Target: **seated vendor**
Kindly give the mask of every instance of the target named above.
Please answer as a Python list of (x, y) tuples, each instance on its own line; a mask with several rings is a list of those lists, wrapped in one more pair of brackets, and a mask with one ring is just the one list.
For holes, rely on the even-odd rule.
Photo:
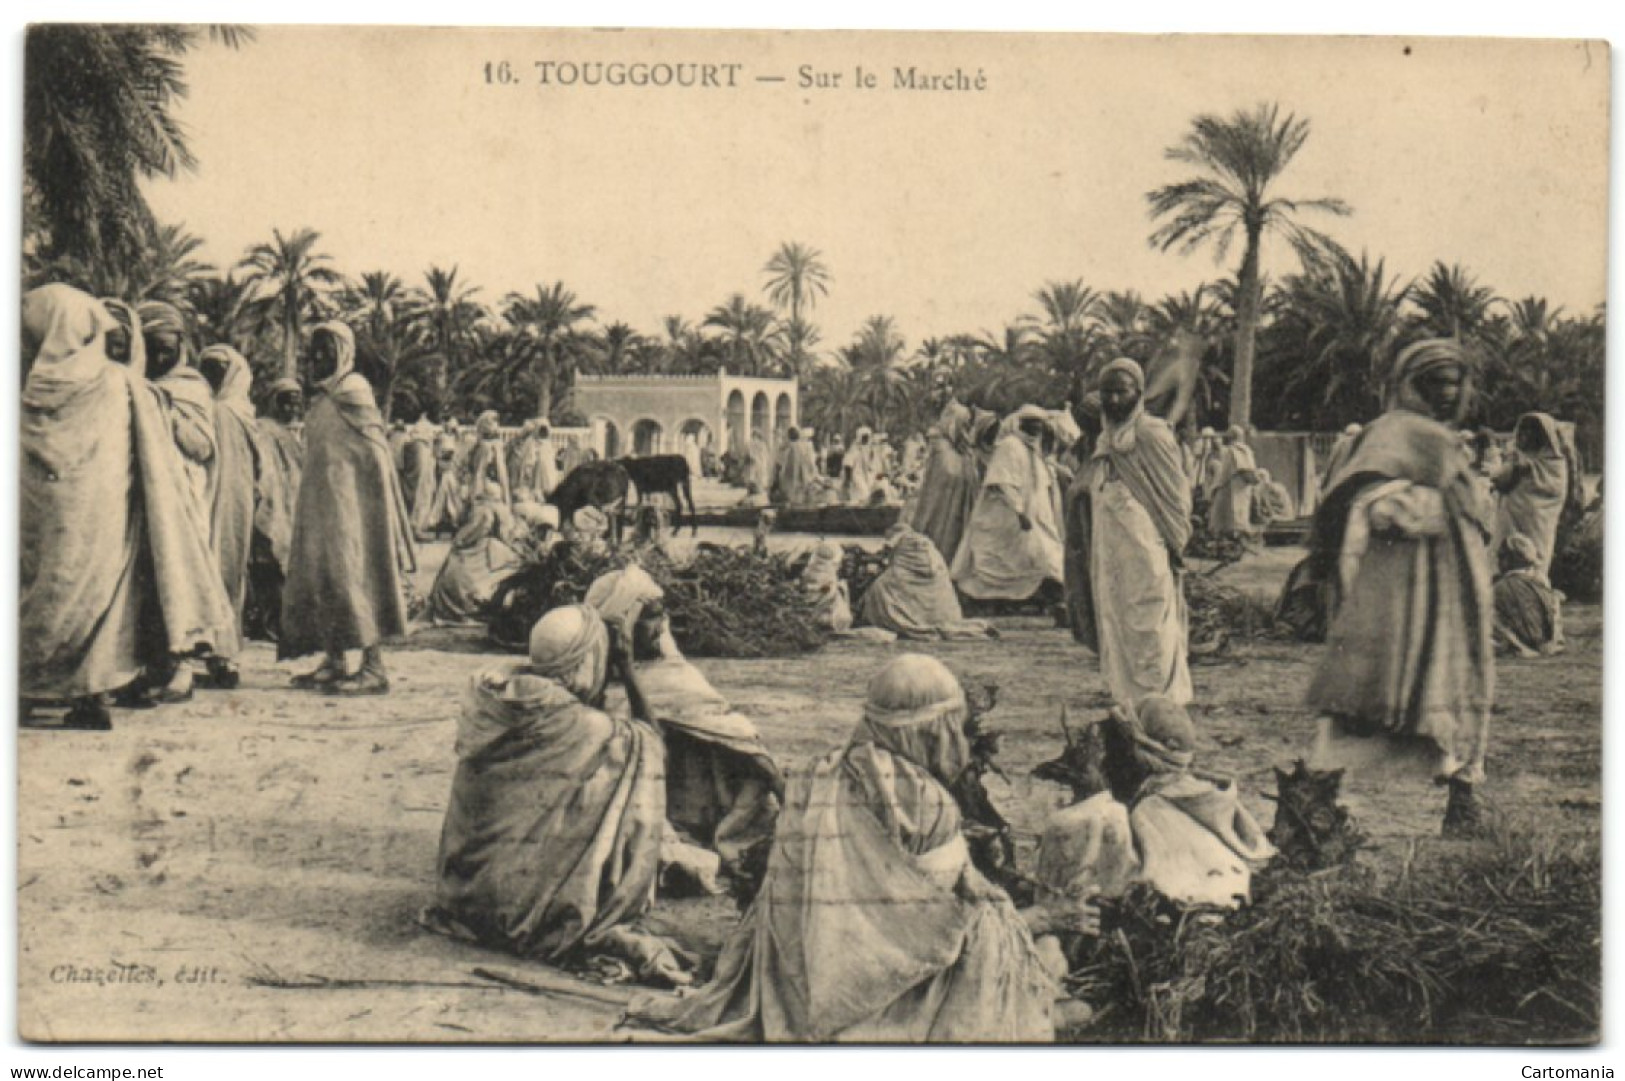
[(685, 659), (671, 633), (662, 603), (664, 592), (642, 568), (635, 565), (599, 577), (584, 599), (610, 625), (628, 627), (639, 686), (666, 744), (665, 799), (668, 820), (696, 843), (715, 850), (726, 871), (737, 872), (744, 853), (772, 839), (784, 780), (750, 719), (735, 711), (699, 669)]
[(1078, 737), (1067, 731), (1068, 747), (1061, 757), (1035, 768), (1034, 776), (1070, 785), (1077, 802), (1052, 815), (1041, 836), (1034, 875), (1043, 886), (1056, 890), (1091, 888), (1104, 898), (1121, 896), (1131, 885), (1143, 881), (1171, 900), (1181, 905), (1236, 908), (1250, 899), (1251, 865), (1274, 854), (1258, 824), (1240, 803), (1233, 783), (1220, 783), (1194, 772), (1195, 731), (1184, 709), (1159, 695), (1141, 699), (1133, 716), (1120, 711)]
[(463, 626), (479, 624), (484, 609), (499, 585), (521, 565), (520, 557), (508, 543), (517, 528), (515, 518), (500, 502), (481, 502), (474, 506), (467, 520), (454, 536), (448, 555), (435, 579), (428, 601), (428, 616), (436, 625)]
[[(421, 915), (426, 927), (458, 938), (554, 964), (574, 965), (605, 954), (625, 964), (643, 981), (671, 985), (690, 982), (683, 960), (670, 944), (637, 926), (653, 901), (665, 824), (665, 755), (623, 644), (616, 642), (595, 609), (578, 605), (555, 608), (537, 622), (530, 636), (528, 663), (488, 669), (475, 678), (458, 726), (456, 769), (440, 842), (438, 904)], [(611, 671), (626, 686), (632, 717), (614, 717), (600, 707)]]
[(1499, 555), (1500, 573), (1493, 585), (1494, 611), (1494, 643), (1498, 652), (1527, 658), (1557, 654), (1565, 649), (1562, 621), (1563, 594), (1553, 588), (1539, 570), (1540, 556), (1537, 544), (1523, 533), (1514, 533), (1503, 544)]
[(843, 555), (841, 547), (833, 541), (824, 540), (815, 547), (800, 576), (801, 589), (814, 606), (818, 625), (838, 635), (843, 634), (851, 629), (853, 621), (847, 585), (839, 576)]
[(1062, 895), (1043, 906), (1018, 912), (1004, 892), (984, 879), (969, 859), (960, 810), (950, 790), (972, 758), (963, 727), (969, 708), (957, 679), (939, 660), (906, 654), (888, 663), (871, 682), (861, 718), (847, 743), (797, 778), (787, 801), (761, 893), (724, 948), (710, 986), (684, 999), (634, 1004), (632, 1019), (710, 1040), (932, 1042), (1051, 1041), (1063, 961), (1050, 932), (1097, 934), (1099, 913), (1082, 898)]
[(860, 618), (863, 624), (884, 629), (904, 638), (925, 639), (977, 638), (997, 635), (987, 620), (965, 620), (946, 562), (929, 538), (900, 523), (888, 533), (889, 559), (885, 570), (862, 595)]

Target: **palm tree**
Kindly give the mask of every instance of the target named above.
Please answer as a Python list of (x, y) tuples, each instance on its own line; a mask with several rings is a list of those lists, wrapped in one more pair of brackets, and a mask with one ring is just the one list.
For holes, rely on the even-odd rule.
[[(188, 92), (180, 60), (199, 43), (203, 28), (165, 24), (53, 24), (30, 26), (25, 38), (24, 99), (24, 251), (123, 266), (137, 262), (156, 229), (139, 181), (195, 169), (196, 160), (172, 108)], [(253, 31), (243, 27), (219, 26), (207, 28), (208, 37), (234, 49), (253, 39)]]
[(1223, 260), (1239, 227), (1245, 242), (1239, 277), (1240, 288), (1231, 403), (1231, 423), (1246, 426), (1251, 421), (1252, 377), (1261, 296), (1260, 273), (1261, 244), (1265, 232), (1281, 233), (1299, 252), (1317, 250), (1327, 238), (1293, 220), (1301, 210), (1320, 210), (1340, 216), (1352, 212), (1340, 198), (1297, 199), (1271, 196), (1270, 188), (1303, 146), (1310, 132), (1309, 120), (1289, 115), (1282, 120), (1278, 104), (1268, 103), (1234, 113), (1228, 120), (1208, 114), (1197, 116), (1183, 139), (1164, 153), (1168, 159), (1198, 168), (1203, 175), (1147, 192), (1151, 219), (1164, 219), (1149, 237), (1151, 246), (1167, 251), (1177, 246), (1184, 255), (1213, 240), (1216, 260)]
[(505, 298), (503, 316), (511, 324), (533, 340), (538, 347), (533, 356), (539, 383), (538, 416), (551, 418), (555, 384), (574, 359), (573, 347), (577, 333), (577, 324), (593, 320), (597, 310), (594, 305), (581, 303), (575, 293), (567, 289), (561, 280), (548, 287), (537, 285), (533, 297), (513, 292)]
[(1402, 308), (1411, 288), (1386, 272), (1384, 260), (1373, 262), (1363, 253), (1358, 260), (1345, 256), (1327, 268), (1288, 277), (1283, 284), (1277, 319), (1266, 334), (1266, 364), (1261, 367), (1261, 380), (1268, 390), (1274, 423), (1323, 429), (1372, 418), (1380, 408), (1386, 368), (1403, 328)]
[(283, 371), (287, 378), (297, 378), (302, 329), (308, 319), (321, 313), (324, 295), (343, 284), (342, 276), (331, 265), (330, 257), (314, 250), (321, 236), (314, 229), (302, 228), (287, 236), (273, 228), (273, 242), (256, 244), (248, 249), (238, 267), (247, 272), (242, 282), (251, 292), (249, 306), (269, 317), (274, 312), (282, 335)]
[(1478, 285), (1475, 277), (1459, 264), (1447, 266), (1442, 260), (1435, 263), (1424, 280), (1413, 289), (1410, 299), (1421, 313), (1415, 325), (1433, 336), (1453, 338), (1464, 343), (1473, 343), (1479, 336), (1499, 299), (1491, 288)]
[(459, 279), (459, 267), (447, 269), (432, 263), (424, 273), (423, 285), (412, 291), (408, 303), (410, 316), (436, 349), (427, 394), (432, 400), (430, 411), (438, 416), (444, 414), (450, 403), (448, 395), (453, 379), (467, 361), (470, 342), (475, 328), (487, 313), (476, 297), (480, 288)]
[(343, 293), (344, 307), (357, 331), (359, 361), (365, 365), (385, 419), (393, 415), (398, 378), (406, 371), (420, 368), (438, 355), (413, 314), (413, 296), (399, 278), (385, 270), (363, 273), (361, 280)]
[(777, 351), (784, 334), (770, 310), (747, 302), (743, 294), (736, 293), (706, 315), (702, 325), (723, 331), (729, 369), (736, 374), (758, 376), (774, 372), (778, 367)]
[(1080, 280), (1066, 282), (1048, 282), (1032, 295), (1043, 313), (1035, 321), (1039, 326), (1043, 350), (1051, 367), (1059, 372), (1080, 373), (1087, 367), (1095, 342), (1095, 332), (1089, 321), (1102, 298)]
[(257, 335), (247, 312), (250, 290), (229, 271), (225, 276), (209, 276), (193, 279), (188, 283), (186, 306), (192, 311), (200, 341), (206, 344), (227, 344), (244, 352), (253, 362), (264, 350), (250, 348), (250, 343)]
[(1143, 361), (1147, 358), (1151, 343), (1147, 333), (1148, 307), (1139, 293), (1130, 290), (1122, 292), (1109, 292), (1102, 297), (1094, 307), (1093, 318), (1100, 326), (1106, 343), (1114, 357), (1124, 356)]
[(806, 348), (817, 341), (817, 332), (804, 320), (804, 313), (814, 307), (819, 296), (828, 294), (831, 275), (818, 250), (797, 242), (783, 242), (762, 270), (769, 276), (766, 287), (770, 301), (780, 309), (788, 309), (790, 327), (795, 328), (787, 337), (787, 360), (798, 374), (804, 370), (808, 360)]
[(595, 337), (592, 364), (596, 370), (605, 374), (622, 374), (636, 369), (644, 354), (645, 338), (627, 323), (618, 321), (606, 325)]

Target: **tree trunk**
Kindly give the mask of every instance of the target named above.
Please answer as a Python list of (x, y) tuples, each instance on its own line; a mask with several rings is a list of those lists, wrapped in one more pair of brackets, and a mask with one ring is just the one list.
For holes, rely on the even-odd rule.
[(297, 304), (290, 305), (288, 298), (284, 298), (283, 325), (284, 377), (299, 381), (299, 324)]
[(551, 424), (553, 395), (553, 382), (556, 370), (556, 365), (553, 358), (544, 355), (540, 373), (537, 409), (537, 416), (543, 420)]
[(1251, 421), (1252, 386), (1257, 326), (1259, 314), (1259, 272), (1261, 228), (1250, 223), (1247, 227), (1247, 243), (1239, 275), (1239, 299), (1230, 406), (1230, 424), (1246, 429)]

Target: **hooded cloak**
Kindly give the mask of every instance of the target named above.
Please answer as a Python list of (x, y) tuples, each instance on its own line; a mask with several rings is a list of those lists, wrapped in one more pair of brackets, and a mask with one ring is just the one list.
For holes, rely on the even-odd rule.
[(334, 374), (323, 382), (306, 419), (306, 457), (295, 514), (287, 584), (284, 591), (279, 658), (371, 647), (385, 639), (405, 635), (408, 623), (403, 570), (415, 570), (416, 557), (396, 474), (370, 384), (354, 370), (354, 336), (347, 325), (333, 321), (317, 327), (315, 332), (334, 335), (340, 356)]
[(29, 699), (73, 699), (116, 689), (131, 682), (143, 666), (230, 640), (234, 615), (212, 568), (207, 523), (190, 494), (160, 397), (135, 371), (108, 361), (102, 345), (111, 318), (93, 298), (64, 284), (32, 289), (23, 299), (22, 322), (29, 339), (38, 343), (22, 394), (19, 637), (20, 692)]

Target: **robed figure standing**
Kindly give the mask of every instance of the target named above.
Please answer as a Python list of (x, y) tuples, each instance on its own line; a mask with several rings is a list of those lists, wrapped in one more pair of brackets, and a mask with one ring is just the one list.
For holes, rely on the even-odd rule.
[(1098, 654), (1103, 678), (1115, 704), (1127, 710), (1146, 696), (1158, 695), (1181, 707), (1193, 699), (1187, 656), (1187, 617), (1182, 578), (1182, 554), (1191, 534), (1191, 487), (1176, 437), (1166, 422), (1144, 411), (1144, 373), (1137, 362), (1123, 357), (1103, 368), (1099, 383), (1102, 430), (1087, 465), (1080, 471), (1069, 499), (1069, 530), (1080, 553), (1073, 561), (1074, 573), (1088, 578), (1069, 590), (1075, 637)]
[(1490, 532), (1457, 431), (1466, 401), (1470, 366), (1459, 343), (1438, 338), (1417, 343), (1400, 353), (1389, 385), (1387, 410), (1362, 433), (1316, 512), (1311, 543), (1318, 577), (1334, 582), (1334, 605), (1325, 648), (1309, 691), (1309, 704), (1322, 716), (1312, 767), (1374, 774), (1365, 782), (1389, 793), (1395, 777), (1414, 773), (1451, 787), (1445, 829), (1471, 831), (1480, 820), (1473, 787), (1482, 781), (1494, 687), (1492, 582), (1486, 540)]
[[(341, 322), (318, 325), (311, 341), (312, 366), (320, 392), (310, 406), (305, 424), (306, 454), (294, 521), (289, 577), (284, 592), (279, 658), (297, 657), (320, 651), (326, 656), (318, 669), (295, 678), (295, 686), (352, 694), (379, 694), (389, 689), (381, 651), (382, 640), (406, 634), (408, 619), (403, 570), (415, 570), (415, 551), (384, 426), (369, 383), (354, 368), (354, 333)], [(353, 677), (347, 674), (345, 655), (347, 650), (363, 650), (363, 666)]]

